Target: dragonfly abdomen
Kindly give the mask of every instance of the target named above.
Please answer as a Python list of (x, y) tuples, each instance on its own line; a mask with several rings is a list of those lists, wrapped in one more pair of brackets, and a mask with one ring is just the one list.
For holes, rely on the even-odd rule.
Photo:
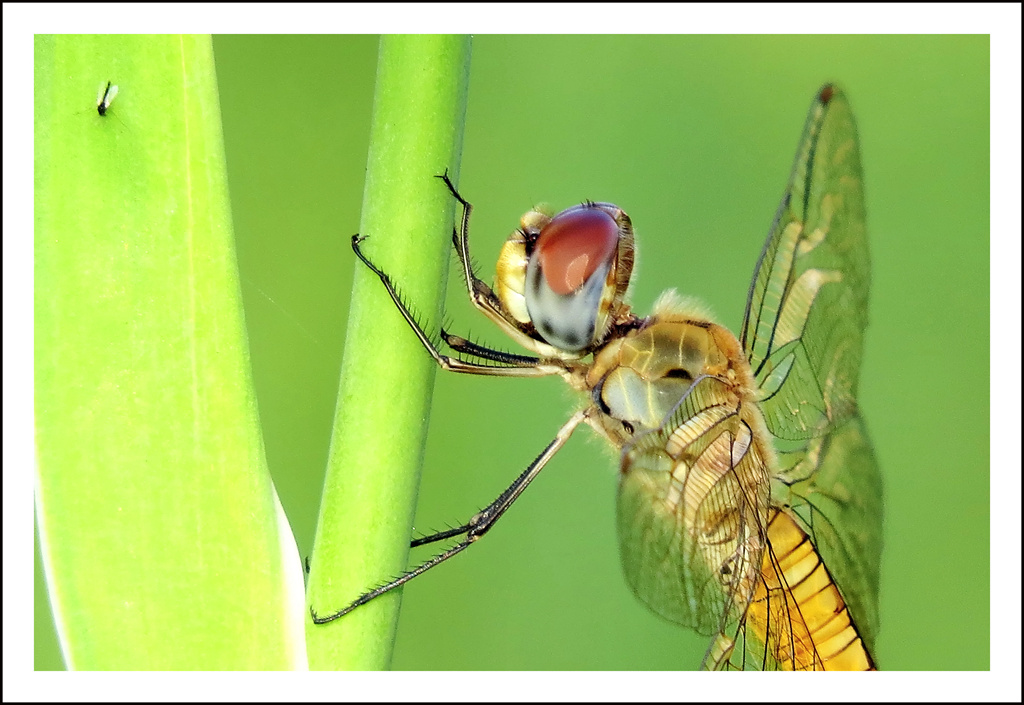
[(765, 644), (770, 658), (783, 670), (874, 670), (874, 663), (852, 619), (846, 603), (809, 537), (790, 515), (774, 508), (769, 514), (768, 535), (768, 548), (764, 553), (761, 579), (758, 583), (746, 619), (747, 628), (752, 628), (758, 641)]

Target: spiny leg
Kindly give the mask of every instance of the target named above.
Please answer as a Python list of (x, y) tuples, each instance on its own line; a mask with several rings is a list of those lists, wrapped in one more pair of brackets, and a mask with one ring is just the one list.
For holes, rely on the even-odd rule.
[(461, 373), (496, 376), (525, 377), (545, 376), (564, 372), (564, 367), (547, 361), (542, 363), (539, 359), (525, 356), (517, 356), (476, 345), (462, 338), (445, 334), (446, 338), (457, 342), (453, 349), (504, 365), (472, 363), (442, 354), (437, 348), (401, 299), (389, 277), (368, 259), (362, 251), (359, 243), (367, 238), (357, 234), (352, 237), (352, 247), (358, 258), (379, 278), (396, 306), (426, 350), (443, 369)]
[(476, 276), (469, 250), (468, 237), (469, 220), (472, 209), (472, 205), (462, 197), (450, 179), (446, 169), (445, 173), (436, 177), (443, 181), (453, 196), (464, 207), (460, 228), (453, 230), (453, 243), (461, 263), (469, 297), (474, 306), (506, 331), (518, 331), (516, 324), (506, 311), (498, 298), (487, 284)]
[(472, 211), (472, 205), (462, 197), (450, 179), (446, 168), (444, 174), (435, 176), (443, 181), (454, 198), (462, 205), (463, 212), (459, 229), (453, 229), (453, 243), (461, 263), (470, 298), (477, 304), (476, 296), (494, 297), (492, 290), (480, 279), (475, 274), (469, 252), (468, 243), (468, 231), (470, 215)]
[(516, 366), (535, 365), (540, 362), (540, 358), (515, 354), (488, 348), (476, 344), (460, 336), (453, 335), (441, 328), (440, 335), (447, 345), (457, 352), (493, 361)]
[(466, 549), (488, 531), (523, 492), (554, 455), (567, 441), (577, 426), (589, 418), (591, 410), (587, 409), (577, 412), (566, 422), (549, 445), (544, 450), (516, 480), (489, 505), (472, 517), (467, 524), (411, 541), (411, 548), (458, 536), (465, 535), (465, 539), (404, 575), (362, 595), (343, 609), (325, 616), (319, 616), (310, 606), (310, 613), (314, 623), (323, 624), (336, 620), (360, 606), (396, 588)]

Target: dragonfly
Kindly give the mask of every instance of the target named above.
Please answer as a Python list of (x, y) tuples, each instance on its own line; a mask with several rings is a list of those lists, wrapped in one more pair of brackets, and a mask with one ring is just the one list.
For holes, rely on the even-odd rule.
[[(500, 252), (493, 289), (476, 276), (469, 251), (468, 230), (471, 207), (445, 174), (440, 177), (463, 208), (460, 227), (453, 229), (453, 240), (473, 305), (532, 355), (519, 355), (488, 348), (441, 329), (437, 338), (428, 335), (401, 299), (392, 280), (363, 253), (363, 236), (352, 237), (354, 253), (380, 280), (421, 343), (443, 369), (460, 373), (513, 377), (562, 376), (585, 400), (541, 453), (498, 498), (463, 525), (411, 541), (412, 547), (458, 538), (452, 546), (403, 576), (369, 591), (336, 613), (311, 616), (316, 624), (330, 622), (466, 550), (495, 524), (581, 424), (589, 426), (621, 452), (617, 515), (620, 554), (627, 582), (637, 597), (658, 615), (712, 637), (701, 666), (710, 670), (875, 670), (883, 492), (880, 474), (857, 400), (870, 277), (860, 154), (854, 116), (841, 89), (827, 84), (818, 91), (809, 112), (788, 184), (756, 265), (738, 337), (670, 289), (660, 296), (648, 317), (636, 316), (625, 300), (636, 252), (630, 216), (614, 204), (588, 201), (554, 215), (538, 208), (527, 212)], [(454, 353), (443, 355), (441, 341)]]

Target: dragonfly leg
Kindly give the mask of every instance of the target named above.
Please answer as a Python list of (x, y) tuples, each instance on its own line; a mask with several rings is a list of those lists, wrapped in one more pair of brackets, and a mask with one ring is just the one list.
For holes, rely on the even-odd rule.
[(476, 345), (463, 338), (442, 331), (442, 335), (456, 351), (476, 356), (496, 364), (475, 363), (442, 354), (401, 299), (390, 277), (369, 260), (359, 245), (367, 237), (356, 234), (352, 238), (352, 248), (359, 259), (379, 278), (401, 314), (426, 350), (443, 369), (462, 373), (495, 376), (526, 377), (537, 377), (563, 373), (565, 368), (554, 361), (542, 361), (538, 358), (514, 355)]
[(482, 299), (486, 299), (496, 302), (496, 298), (489, 286), (476, 276), (469, 253), (468, 238), (468, 231), (470, 215), (472, 211), (472, 205), (462, 197), (450, 179), (446, 168), (444, 173), (436, 177), (443, 181), (454, 198), (462, 205), (463, 211), (460, 228), (453, 230), (453, 243), (460, 260), (469, 295), (474, 304), (480, 309)]
[(325, 616), (319, 616), (310, 606), (310, 612), (314, 623), (322, 624), (334, 621), (371, 600), (396, 588), (466, 549), (488, 531), (523, 492), (554, 455), (567, 441), (577, 426), (589, 418), (591, 410), (585, 409), (575, 413), (563, 426), (548, 446), (498, 498), (471, 518), (467, 524), (415, 540), (410, 545), (414, 547), (465, 534), (463, 540), (402, 576), (363, 594), (343, 609)]
[(448, 346), (457, 352), (474, 356), (479, 358), (516, 366), (536, 366), (540, 361), (539, 357), (519, 355), (480, 346), (460, 336), (450, 334), (442, 328), (439, 333)]
[(488, 285), (476, 276), (469, 250), (468, 231), (472, 205), (462, 197), (450, 179), (447, 170), (441, 175), (437, 175), (445, 184), (452, 195), (464, 208), (460, 227), (453, 230), (453, 243), (459, 258), (469, 297), (474, 307), (483, 313), (507, 333), (513, 337), (522, 332), (517, 323)]

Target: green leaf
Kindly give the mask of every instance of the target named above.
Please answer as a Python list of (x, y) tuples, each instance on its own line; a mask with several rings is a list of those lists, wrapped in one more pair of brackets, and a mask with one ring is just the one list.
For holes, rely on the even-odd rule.
[[(232, 232), (214, 62), (209, 36), (37, 36), (35, 46), (35, 395), (38, 529), (51, 602), (67, 666), (82, 669), (211, 669), (284, 668), (305, 665), (299, 560), (266, 466), (251, 375)], [(120, 89), (104, 116), (96, 111), (96, 89), (109, 81)]]
[[(309, 602), (320, 615), (336, 612), (365, 591), (405, 571), (436, 365), (421, 346), (375, 276), (357, 262), (331, 450), (310, 574)], [(437, 320), (445, 288), (455, 202), (442, 181), (434, 177), (447, 171), (457, 184), (468, 84), (470, 39), (458, 36), (383, 37), (381, 43), (361, 229), (364, 252), (397, 282), (405, 301), (427, 322)], [(325, 626), (307, 621), (307, 640), (312, 668), (384, 668), (389, 665), (397, 624), (399, 594), (396, 590)]]

